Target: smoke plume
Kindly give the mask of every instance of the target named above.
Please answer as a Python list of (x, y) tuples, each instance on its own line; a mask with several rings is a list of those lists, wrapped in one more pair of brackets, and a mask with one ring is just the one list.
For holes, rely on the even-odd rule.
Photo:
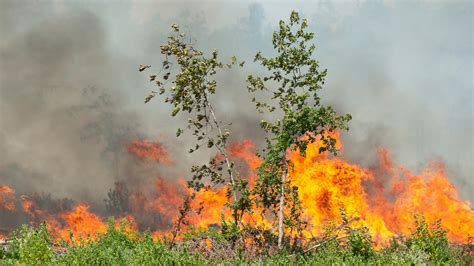
[[(158, 98), (145, 105), (142, 100), (153, 87), (137, 69), (139, 64), (160, 65), (159, 45), (165, 41), (172, 23), (179, 23), (203, 51), (218, 49), (223, 59), (234, 55), (247, 62), (243, 70), (232, 70), (219, 76), (220, 91), (213, 100), (222, 119), (233, 123), (231, 129), (235, 140), (249, 138), (257, 142), (264, 137), (257, 124), (262, 118), (256, 113), (245, 88), (246, 74), (262, 71), (252, 63), (254, 54), (259, 50), (265, 55), (272, 55), (271, 35), (279, 19), (286, 19), (293, 8), (309, 19), (311, 30), (316, 32), (317, 58), (329, 74), (322, 95), (325, 104), (333, 105), (339, 112), (352, 114), (351, 131), (342, 135), (345, 145), (344, 156), (365, 166), (374, 163), (377, 148), (382, 146), (391, 149), (395, 161), (417, 170), (428, 160), (437, 159), (445, 161), (450, 180), (459, 187), (462, 198), (473, 200), (473, 150), (472, 17), (473, 5), (470, 1), (446, 3), (371, 1), (348, 4), (305, 1), (290, 4), (239, 2), (228, 3), (179, 1), (168, 2), (136, 1), (111, 3), (107, 1), (77, 2), (44, 1), (38, 2), (5, 0), (0, 2), (1, 31), (0, 62), (0, 182), (13, 187), (20, 193), (45, 193), (101, 205), (109, 190), (118, 180), (145, 187), (147, 178), (154, 178), (156, 171), (170, 179), (178, 175), (187, 176), (189, 165), (197, 159), (187, 154), (192, 138), (175, 139), (174, 132), (186, 122), (169, 118), (169, 108)], [(163, 143), (175, 170), (160, 165), (149, 168), (141, 166), (127, 153), (126, 144), (142, 137)]]

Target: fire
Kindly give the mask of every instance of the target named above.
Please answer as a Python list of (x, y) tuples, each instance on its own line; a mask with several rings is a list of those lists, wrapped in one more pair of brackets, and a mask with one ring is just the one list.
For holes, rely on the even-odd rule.
[[(387, 150), (379, 150), (379, 165), (374, 169), (364, 168), (356, 164), (352, 164), (338, 157), (330, 157), (325, 153), (319, 154), (320, 142), (315, 142), (307, 147), (306, 157), (301, 156), (298, 151), (290, 152), (290, 161), (295, 166), (290, 175), (291, 184), (299, 187), (299, 195), (305, 212), (306, 218), (310, 223), (310, 230), (306, 232), (307, 236), (321, 234), (324, 223), (339, 217), (339, 208), (343, 208), (352, 216), (360, 218), (356, 224), (368, 227), (376, 242), (385, 242), (395, 235), (407, 234), (413, 229), (414, 221), (414, 214), (423, 214), (430, 225), (440, 219), (450, 241), (457, 242), (465, 242), (469, 236), (474, 235), (474, 212), (470, 209), (470, 202), (460, 200), (456, 189), (448, 180), (444, 170), (444, 164), (437, 162), (430, 162), (420, 174), (416, 175), (401, 166), (395, 166), (391, 161)], [(387, 194), (384, 183), (390, 184), (391, 188)], [(335, 134), (336, 138), (340, 144), (339, 136)]]
[[(327, 223), (341, 218), (340, 208), (344, 209), (349, 216), (355, 218), (351, 225), (367, 227), (377, 245), (384, 245), (392, 236), (409, 234), (413, 230), (414, 214), (423, 214), (430, 225), (439, 219), (451, 242), (466, 242), (469, 236), (474, 236), (474, 213), (470, 206), (470, 202), (461, 200), (454, 185), (449, 182), (442, 162), (429, 162), (421, 172), (416, 174), (392, 161), (388, 150), (382, 148), (378, 152), (379, 161), (376, 166), (368, 168), (349, 162), (342, 156), (333, 157), (326, 153), (318, 153), (322, 143), (318, 140), (308, 146), (304, 157), (297, 151), (289, 151), (288, 155), (291, 165), (288, 179), (291, 186), (297, 186), (303, 212), (303, 218), (309, 223), (303, 234), (306, 238), (311, 238), (322, 234)], [(123, 193), (128, 206), (119, 215), (129, 220), (128, 229), (139, 229), (153, 228), (155, 237), (170, 237), (185, 198), (193, 194), (187, 186), (185, 177), (169, 178), (158, 176), (154, 182), (153, 192), (134, 191)], [(55, 237), (71, 241), (70, 231), (76, 240), (87, 237), (93, 238), (98, 234), (106, 232), (108, 224), (103, 217), (90, 211), (89, 205), (83, 203), (75, 205), (72, 209), (60, 209), (59, 213), (51, 213), (40, 208), (33, 197), (22, 196), (17, 197), (12, 189), (5, 185), (0, 185), (0, 208), (10, 212), (17, 211), (16, 205), (24, 215), (28, 215), (32, 221), (47, 220), (49, 228)], [(223, 187), (211, 187), (197, 192), (190, 204), (190, 210), (183, 224), (182, 233), (191, 228), (205, 228), (221, 224), (222, 218), (231, 220), (231, 211), (226, 205), (229, 199), (227, 190)], [(237, 168), (239, 178), (247, 178), (251, 187), (256, 177), (256, 170), (262, 161), (254, 152), (254, 144), (248, 140), (231, 144), (227, 153), (236, 161), (244, 164)], [(145, 140), (132, 142), (124, 146), (129, 153), (149, 163), (154, 162), (170, 167), (172, 162), (162, 144)], [(274, 217), (266, 217), (261, 210), (255, 210), (243, 217), (243, 223), (261, 228), (270, 229), (275, 222)], [(333, 135), (337, 140), (337, 147), (342, 150), (342, 144), (336, 131)], [(219, 156), (215, 156), (214, 160), (223, 160)], [(114, 226), (119, 227), (119, 218)]]
[[(454, 242), (465, 242), (469, 236), (474, 236), (474, 213), (470, 207), (470, 202), (460, 200), (456, 188), (448, 180), (446, 176), (444, 164), (440, 162), (429, 162), (418, 176), (400, 166), (397, 167), (396, 176), (401, 175), (405, 175), (405, 179), (393, 183), (391, 193), (395, 198), (395, 202), (376, 202), (383, 205), (375, 209), (386, 218), (387, 224), (391, 230), (398, 232), (402, 234), (407, 234), (410, 230), (403, 224), (413, 224), (413, 213), (423, 214), (429, 223), (433, 223), (440, 218), (443, 227), (447, 232), (448, 238)], [(383, 207), (387, 210), (392, 210), (392, 215), (386, 212), (379, 212)]]
[(129, 153), (133, 154), (139, 158), (144, 159), (148, 159), (152, 161), (159, 162), (163, 163), (167, 165), (171, 165), (172, 163), (167, 152), (159, 141), (153, 142), (146, 140), (137, 140), (125, 145)]
[(35, 219), (41, 219), (45, 214), (45, 212), (36, 206), (36, 203), (26, 195), (22, 195), (19, 197), (22, 208), (22, 211), (29, 215), (33, 221), (34, 218)]
[(230, 218), (230, 210), (224, 206), (227, 201), (226, 189), (220, 188), (221, 189), (207, 190), (203, 190), (197, 193), (195, 200), (193, 201), (192, 208), (199, 211), (196, 216), (191, 218), (192, 220), (192, 224), (199, 228), (203, 228), (213, 224), (220, 224), (222, 219), (222, 215), (228, 219)]
[(174, 219), (178, 213), (178, 208), (182, 205), (184, 193), (183, 190), (186, 190), (185, 182), (183, 178), (178, 178), (178, 184), (173, 183), (162, 178), (158, 177), (155, 182), (156, 190), (160, 193), (155, 196), (152, 200), (147, 203), (145, 209), (157, 212), (159, 213), (167, 219), (170, 220)]
[(15, 194), (15, 191), (9, 187), (5, 185), (1, 185), (0, 183), (0, 208), (2, 208), (12, 212), (16, 210), (14, 198)]
[(261, 158), (256, 155), (253, 151), (255, 147), (255, 145), (252, 141), (248, 140), (244, 140), (244, 141), (231, 144), (229, 148), (229, 155), (235, 158), (240, 158), (244, 160), (249, 168), (253, 170), (255, 170), (262, 162)]
[[(70, 242), (73, 241), (80, 241), (83, 239), (95, 239), (98, 235), (106, 232), (108, 225), (97, 215), (89, 211), (89, 207), (87, 204), (81, 203), (72, 210), (61, 214), (57, 217), (52, 218), (48, 222), (48, 228), (57, 239), (62, 239)], [(129, 233), (133, 230), (137, 230), (134, 218), (129, 216), (124, 217), (126, 221), (124, 230)], [(115, 220), (114, 225), (115, 229), (121, 227), (121, 218)], [(65, 226), (60, 226), (62, 222)]]
[(375, 214), (370, 208), (367, 198), (367, 194), (362, 183), (370, 178), (370, 171), (355, 164), (351, 164), (339, 158), (329, 158), (326, 153), (319, 154), (320, 143), (316, 142), (307, 146), (306, 157), (301, 156), (298, 151), (290, 152), (290, 160), (294, 167), (290, 174), (290, 179), (291, 185), (299, 187), (299, 194), (305, 214), (306, 218), (310, 224), (309, 230), (305, 232), (306, 236), (310, 237), (319, 235), (323, 232), (323, 228), (326, 223), (340, 218), (339, 208), (344, 208), (349, 215), (359, 218), (356, 224), (360, 226), (367, 226), (375, 239), (387, 239), (393, 236), (393, 233), (386, 228), (383, 218)]
[(248, 140), (244, 140), (244, 141), (231, 144), (229, 148), (229, 155), (234, 158), (243, 160), (243, 161), (249, 170), (247, 174), (247, 179), (251, 187), (256, 179), (256, 170), (261, 163), (262, 163), (262, 159), (256, 155), (253, 151), (255, 147), (255, 145), (252, 141)]
[(71, 242), (71, 232), (76, 240), (83, 239), (89, 237), (93, 239), (99, 233), (103, 233), (106, 231), (107, 227), (100, 217), (90, 212), (88, 204), (81, 203), (75, 207), (72, 211), (60, 214), (58, 218), (66, 223), (62, 228), (57, 218), (52, 220), (48, 221), (49, 229), (52, 233), (58, 237)]

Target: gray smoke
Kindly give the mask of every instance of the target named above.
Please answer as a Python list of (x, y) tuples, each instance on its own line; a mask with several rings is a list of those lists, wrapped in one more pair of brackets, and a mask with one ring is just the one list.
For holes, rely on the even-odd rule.
[[(127, 111), (126, 103), (123, 92), (129, 83), (126, 79), (127, 73), (120, 66), (129, 64), (124, 59), (112, 54), (107, 46), (107, 31), (97, 15), (85, 10), (80, 9), (55, 13), (53, 2), (44, 6), (25, 2), (21, 3), (2, 1), (2, 35), (1, 60), (1, 109), (0, 152), (2, 156), (0, 167), (1, 182), (10, 185), (21, 193), (29, 193), (37, 191), (52, 194), (59, 197), (69, 197), (79, 200), (89, 200), (93, 202), (101, 202), (107, 190), (121, 175), (124, 158), (122, 143), (132, 136), (137, 136), (140, 129), (140, 123), (135, 112)], [(30, 21), (28, 14), (33, 14)]]
[(175, 129), (185, 123), (168, 118), (170, 109), (157, 98), (149, 104), (143, 104), (143, 99), (153, 87), (147, 80), (147, 76), (137, 71), (138, 64), (160, 65), (159, 45), (165, 41), (172, 23), (179, 23), (203, 50), (218, 49), (223, 59), (235, 55), (247, 61), (246, 68), (229, 71), (218, 77), (222, 90), (214, 99), (222, 118), (233, 123), (234, 139), (248, 138), (259, 141), (263, 135), (258, 126), (261, 117), (256, 114), (245, 89), (246, 74), (261, 69), (251, 63), (257, 50), (267, 55), (272, 54), (271, 35), (279, 19), (286, 19), (293, 8), (309, 19), (312, 29), (316, 32), (317, 54), (321, 67), (328, 68), (329, 74), (322, 96), (326, 104), (333, 105), (340, 113), (352, 113), (351, 131), (343, 135), (345, 146), (344, 156), (355, 162), (369, 165), (374, 164), (376, 148), (382, 146), (391, 149), (395, 161), (417, 171), (431, 158), (445, 160), (451, 181), (459, 187), (463, 198), (473, 201), (473, 168), (472, 17), (473, 5), (469, 2), (436, 3), (414, 2), (410, 3), (374, 2), (349, 3), (301, 2), (288, 4), (268, 2), (259, 3), (243, 2), (220, 3), (212, 1), (202, 3), (192, 2), (133, 1), (128, 3), (103, 1), (75, 2), (44, 1), (38, 2), (0, 1), (1, 40), (0, 75), (0, 181), (24, 193), (36, 191), (100, 203), (116, 180), (139, 184), (155, 174), (154, 170), (142, 167), (124, 151), (123, 144), (129, 140), (144, 137), (161, 140), (175, 161), (174, 170), (158, 167), (160, 172), (170, 178), (186, 174), (190, 164), (197, 159), (187, 153), (192, 139), (174, 139)]

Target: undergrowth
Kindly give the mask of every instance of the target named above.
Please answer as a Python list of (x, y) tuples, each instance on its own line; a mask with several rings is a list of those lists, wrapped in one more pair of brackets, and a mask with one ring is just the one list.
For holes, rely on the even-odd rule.
[(417, 216), (415, 229), (409, 236), (393, 238), (389, 245), (379, 250), (373, 248), (371, 237), (365, 228), (352, 228), (348, 220), (340, 227), (328, 226), (323, 236), (317, 241), (301, 245), (297, 248), (289, 247), (281, 251), (270, 246), (258, 249), (248, 244), (232, 241), (233, 236), (226, 235), (222, 228), (214, 228), (207, 230), (197, 230), (187, 234), (173, 246), (165, 239), (154, 239), (149, 232), (141, 233), (126, 228), (124, 223), (118, 229), (112, 221), (104, 234), (97, 235), (95, 239), (78, 239), (70, 243), (63, 241), (54, 241), (45, 224), (35, 227), (24, 225), (10, 235), (8, 244), (0, 248), (0, 265), (164, 265), (206, 265), (211, 264), (232, 265), (356, 265), (473, 265), (472, 244), (456, 245), (450, 244), (439, 222), (430, 227), (421, 216)]

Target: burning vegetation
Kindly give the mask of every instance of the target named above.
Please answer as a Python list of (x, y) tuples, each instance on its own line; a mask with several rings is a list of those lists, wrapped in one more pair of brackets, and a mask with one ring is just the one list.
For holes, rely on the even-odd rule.
[[(333, 239), (344, 239), (344, 224), (356, 229), (366, 228), (372, 237), (370, 245), (377, 249), (389, 246), (393, 240), (411, 235), (422, 222), (427, 226), (439, 223), (439, 229), (445, 231), (450, 244), (463, 245), (469, 244), (474, 233), (474, 215), (469, 202), (460, 199), (454, 186), (449, 182), (441, 162), (429, 162), (418, 175), (391, 161), (389, 151), (380, 149), (378, 164), (368, 168), (349, 162), (341, 157), (334, 157), (327, 153), (318, 153), (321, 143), (317, 141), (307, 146), (306, 157), (295, 151), (288, 154), (293, 166), (288, 177), (291, 185), (298, 187), (302, 218), (305, 224), (300, 234), (286, 230), (286, 236), (294, 241), (300, 241), (304, 246), (311, 247), (316, 243), (328, 241), (328, 227), (334, 232), (341, 231)], [(117, 183), (112, 191), (122, 200), (114, 202), (116, 219), (111, 221), (92, 211), (86, 203), (68, 204), (63, 200), (49, 200), (48, 209), (40, 209), (45, 197), (18, 195), (6, 185), (2, 185), (0, 212), (4, 218), (9, 215), (27, 217), (22, 220), (38, 226), (44, 221), (52, 237), (58, 241), (62, 239), (70, 243), (78, 243), (87, 239), (93, 240), (107, 233), (111, 222), (116, 230), (122, 230), (125, 235), (136, 235), (135, 230), (152, 229), (153, 238), (171, 240), (186, 196), (194, 194), (183, 178), (168, 178), (156, 177), (154, 192), (149, 195), (127, 189), (125, 183)], [(232, 212), (228, 205), (228, 192), (222, 188), (208, 188), (195, 193), (181, 226), (176, 245), (182, 242), (186, 236), (192, 236), (194, 252), (204, 252), (213, 253), (225, 248), (213, 236), (201, 235), (196, 240), (196, 233), (211, 230), (222, 229), (223, 223), (228, 225)], [(262, 235), (275, 229), (276, 215), (264, 215), (264, 210), (258, 208), (242, 217), (242, 226), (259, 229), (260, 233), (248, 231), (245, 238), (245, 244), (249, 250), (258, 253), (259, 241), (271, 241)], [(250, 140), (230, 144), (229, 153), (233, 160), (242, 162), (250, 183), (254, 183), (261, 160), (254, 152), (254, 146)], [(1, 236), (4, 240), (16, 224), (6, 224), (2, 221)], [(149, 156), (156, 159), (154, 151), (140, 153), (140, 159)], [(338, 147), (342, 148), (339, 136), (335, 133)], [(127, 221), (121, 229), (121, 217)]]
[[(469, 202), (459, 198), (456, 187), (448, 181), (443, 163), (439, 161), (428, 162), (421, 172), (415, 173), (392, 161), (388, 149), (379, 149), (377, 165), (367, 168), (344, 159), (339, 130), (348, 130), (349, 115), (339, 115), (330, 107), (322, 106), (317, 93), (324, 82), (326, 71), (319, 71), (318, 62), (311, 57), (316, 46), (310, 44), (314, 34), (306, 32), (307, 22), (293, 11), (289, 23), (281, 22), (273, 37), (273, 44), (278, 53), (276, 57), (266, 58), (259, 53), (254, 58), (273, 74), (264, 77), (248, 76), (248, 90), (257, 97), (269, 91), (272, 101), (252, 99), (260, 113), (279, 112), (283, 117), (272, 121), (262, 120), (261, 127), (267, 134), (267, 147), (257, 156), (255, 144), (250, 139), (230, 143), (230, 133), (210, 100), (218, 87), (212, 77), (218, 70), (244, 64), (235, 58), (228, 64), (220, 62), (215, 51), (209, 58), (187, 42), (178, 25), (172, 25), (174, 33), (160, 49), (165, 58), (161, 71), (162, 81), (154, 74), (149, 77), (160, 89), (146, 97), (145, 103), (164, 93), (166, 102), (173, 106), (172, 117), (181, 112), (190, 116), (185, 130), (178, 129), (177, 136), (189, 131), (197, 143), (188, 152), (193, 153), (205, 145), (215, 153), (206, 164), (191, 166), (192, 177), (168, 176), (149, 167), (147, 174), (153, 175), (153, 183), (145, 190), (129, 181), (116, 182), (105, 200), (105, 211), (96, 211), (86, 202), (76, 203), (68, 199), (53, 199), (48, 195), (19, 195), (6, 184), (0, 184), (0, 217), (11, 217), (0, 222), (0, 239), (5, 239), (10, 232), (21, 224), (27, 223), (38, 226), (38, 230), (25, 226), (11, 235), (12, 248), (0, 249), (0, 254), (22, 258), (22, 249), (17, 247), (22, 240), (46, 247), (39, 262), (27, 257), (20, 260), (26, 263), (50, 262), (53, 247), (61, 242), (71, 256), (83, 263), (81, 252), (121, 242), (132, 253), (149, 252), (154, 259), (157, 254), (191, 253), (191, 263), (213, 262), (228, 253), (236, 260), (243, 254), (246, 262), (271, 254), (286, 254), (280, 262), (294, 262), (312, 252), (355, 256), (353, 262), (374, 260), (383, 255), (386, 263), (441, 261), (472, 262), (471, 243), (474, 232), (474, 213)], [(122, 146), (137, 163), (149, 166), (160, 165), (161, 169), (173, 169), (175, 160), (159, 141), (133, 140)], [(401, 250), (419, 252), (420, 256), (411, 254), (403, 261), (390, 256)], [(265, 82), (270, 80), (279, 85), (272, 91)], [(451, 250), (450, 244), (463, 246), (464, 250)], [(140, 73), (148, 69), (149, 65), (140, 67)], [(146, 263), (133, 260), (127, 263)], [(319, 260), (316, 253), (313, 263)], [(175, 72), (170, 67), (177, 64)], [(94, 260), (86, 263), (102, 263)], [(167, 81), (174, 85), (167, 87)]]
[[(368, 169), (338, 157), (330, 156), (327, 152), (319, 154), (320, 142), (309, 144), (305, 157), (295, 151), (288, 154), (293, 166), (290, 172), (289, 179), (292, 186), (297, 186), (301, 203), (303, 220), (307, 222), (303, 234), (304, 238), (309, 240), (324, 234), (325, 226), (332, 221), (341, 220), (341, 208), (351, 217), (356, 218), (352, 225), (359, 227), (367, 227), (376, 245), (388, 244), (390, 239), (396, 236), (408, 235), (413, 229), (416, 214), (423, 215), (429, 225), (439, 220), (451, 243), (467, 243), (474, 234), (474, 215), (469, 202), (460, 199), (456, 189), (448, 180), (442, 162), (429, 162), (418, 175), (391, 161), (388, 150), (379, 150), (379, 164)], [(17, 195), (12, 188), (2, 184), (0, 198), (0, 211), (5, 214), (26, 216), (33, 225), (46, 220), (50, 233), (58, 239), (70, 240), (71, 232), (76, 239), (95, 236), (106, 231), (107, 223), (105, 218), (92, 212), (87, 203), (69, 204), (59, 200), (49, 204), (49, 209), (40, 209), (42, 198)], [(112, 203), (118, 209), (114, 213), (119, 217), (125, 217), (134, 228), (153, 228), (155, 236), (170, 234), (179, 215), (179, 209), (183, 204), (185, 196), (192, 193), (183, 178), (168, 178), (156, 177), (155, 192), (147, 196), (137, 191), (128, 191), (124, 183), (117, 183), (113, 191), (120, 200)], [(224, 188), (209, 188), (197, 192), (191, 204), (191, 210), (185, 222), (187, 228), (202, 229), (222, 224), (222, 215), (228, 220), (231, 210), (226, 206), (228, 199)], [(250, 183), (256, 178), (256, 171), (262, 160), (254, 153), (254, 146), (249, 139), (229, 146), (229, 154), (235, 160), (241, 160), (245, 165)], [(263, 210), (257, 210), (243, 216), (243, 224), (270, 229), (275, 222), (273, 215), (263, 216)], [(156, 160), (156, 152), (150, 149), (149, 153), (143, 152), (138, 156)], [(1, 224), (4, 236), (7, 232), (6, 224)], [(153, 214), (155, 219), (148, 219), (144, 213)], [(343, 148), (337, 134), (338, 146)], [(163, 155), (168, 158), (163, 148)]]

